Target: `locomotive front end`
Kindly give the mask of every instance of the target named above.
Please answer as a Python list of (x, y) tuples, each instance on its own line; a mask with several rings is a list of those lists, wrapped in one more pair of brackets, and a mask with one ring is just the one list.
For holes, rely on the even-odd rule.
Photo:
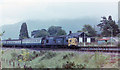
[(68, 46), (77, 46), (78, 44), (78, 40), (75, 38), (69, 38), (68, 41)]

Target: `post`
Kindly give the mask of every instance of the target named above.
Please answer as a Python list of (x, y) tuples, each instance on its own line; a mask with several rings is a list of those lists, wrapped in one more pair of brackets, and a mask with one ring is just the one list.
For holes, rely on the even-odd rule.
[(13, 67), (15, 67), (15, 62), (13, 60)]
[(112, 46), (112, 28), (111, 30), (111, 48)]
[(9, 64), (11, 67), (11, 60), (9, 60)]
[(18, 61), (18, 68), (20, 68), (20, 65)]
[(84, 47), (85, 45), (85, 32), (84, 34)]

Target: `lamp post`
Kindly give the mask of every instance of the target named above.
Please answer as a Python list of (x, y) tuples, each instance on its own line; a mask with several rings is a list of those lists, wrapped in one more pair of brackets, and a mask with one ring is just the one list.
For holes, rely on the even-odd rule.
[(112, 34), (113, 36), (112, 26), (111, 28), (111, 48), (112, 46)]

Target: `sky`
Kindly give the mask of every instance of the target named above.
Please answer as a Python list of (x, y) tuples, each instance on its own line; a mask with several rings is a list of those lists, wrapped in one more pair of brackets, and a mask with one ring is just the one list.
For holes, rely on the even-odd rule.
[(44, 21), (48, 20), (63, 19), (72, 19), (88, 17), (89, 18), (95, 17), (96, 18), (100, 18), (102, 16), (107, 16), (112, 15), (115, 20), (117, 20), (118, 13), (117, 12), (117, 6), (118, 0), (0, 0), (0, 26), (7, 24), (14, 24), (21, 21), (30, 20), (46, 20)]

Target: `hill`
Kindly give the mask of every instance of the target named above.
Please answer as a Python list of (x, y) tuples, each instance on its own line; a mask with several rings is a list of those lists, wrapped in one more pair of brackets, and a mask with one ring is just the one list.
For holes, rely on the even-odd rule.
[(2, 26), (2, 30), (6, 32), (5, 33), (3, 37), (3, 39), (14, 38), (19, 38), (19, 36), (20, 28), (23, 22), (26, 22), (27, 23), (28, 31), (28, 32), (31, 37), (31, 31), (41, 29), (47, 29), (51, 26), (60, 26), (68, 33), (71, 29), (72, 32), (76, 32), (81, 29), (83, 28), (81, 27), (85, 24), (95, 25), (99, 23), (99, 22), (100, 21), (95, 18), (84, 18), (80, 19), (65, 19), (51, 20), (46, 20), (48, 21), (44, 20), (30, 20), (22, 21), (18, 23), (7, 25)]

